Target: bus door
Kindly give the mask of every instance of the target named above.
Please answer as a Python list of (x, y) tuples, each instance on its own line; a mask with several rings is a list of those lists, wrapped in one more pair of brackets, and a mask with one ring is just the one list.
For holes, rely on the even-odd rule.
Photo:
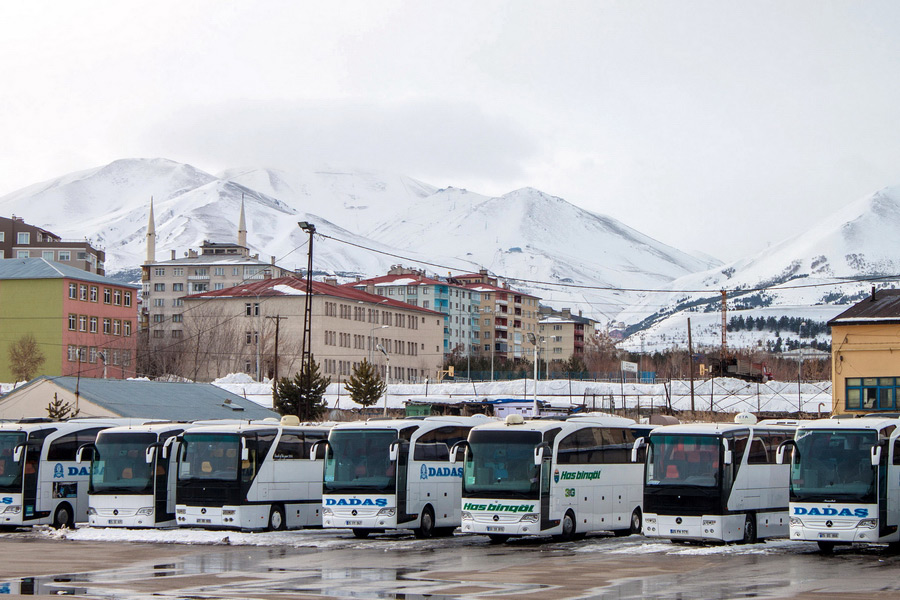
[(40, 517), (37, 510), (37, 505), (39, 493), (39, 483), (40, 479), (39, 475), (40, 459), (42, 448), (42, 444), (27, 443), (23, 452), (24, 468), (23, 475), (23, 520), (35, 519)]
[(410, 521), (416, 518), (416, 515), (410, 515), (408, 508), (408, 468), (410, 444), (408, 440), (401, 439), (396, 442), (397, 448), (397, 456), (395, 464), (396, 497), (397, 523), (402, 523)]
[(540, 508), (541, 530), (546, 530), (559, 524), (559, 520), (551, 520), (551, 494), (552, 456), (551, 447), (544, 448), (544, 454), (540, 468)]
[(888, 506), (889, 498), (896, 503), (896, 494), (888, 494), (888, 488), (890, 484), (887, 477), (888, 465), (892, 462), (885, 449), (889, 447), (889, 443), (882, 443), (882, 455), (877, 468), (877, 487), (879, 530), (879, 537), (883, 537), (891, 534), (897, 531), (896, 514), (890, 515), (895, 518), (889, 518), (889, 508)]

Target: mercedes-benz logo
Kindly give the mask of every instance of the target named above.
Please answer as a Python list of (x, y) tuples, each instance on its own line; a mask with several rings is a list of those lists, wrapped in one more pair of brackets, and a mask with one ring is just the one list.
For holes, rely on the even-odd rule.
[(833, 526), (833, 522), (830, 520), (829, 520), (825, 522), (826, 526), (827, 527), (831, 528)]
[(499, 516), (497, 515), (493, 515), (493, 521), (499, 521)]
[(116, 517), (119, 513), (120, 512), (116, 509), (114, 509), (113, 513)]
[(357, 516), (358, 512), (356, 509), (354, 509), (351, 511), (351, 515), (353, 516)]
[(677, 523), (675, 524), (681, 525), (683, 521), (684, 520), (680, 517), (677, 517), (675, 521)]
[(200, 512), (205, 515), (207, 511), (206, 508), (202, 508)]

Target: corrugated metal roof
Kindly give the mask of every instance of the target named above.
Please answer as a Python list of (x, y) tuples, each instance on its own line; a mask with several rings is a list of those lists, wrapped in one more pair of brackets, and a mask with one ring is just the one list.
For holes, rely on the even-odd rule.
[(9, 258), (0, 260), (0, 280), (49, 279), (59, 279), (66, 278), (110, 285), (114, 285), (139, 289), (140, 286), (130, 284), (92, 273), (67, 265), (39, 258)]
[(124, 417), (187, 421), (211, 419), (261, 419), (280, 416), (278, 414), (247, 399), (210, 384), (200, 383), (185, 383), (89, 378), (63, 377), (40, 377), (6, 396), (12, 395), (43, 380), (49, 379), (74, 394), (77, 384), (80, 397)]
[(827, 322), (829, 326), (847, 324), (866, 324), (870, 322), (884, 323), (893, 321), (900, 323), (900, 290), (892, 289), (873, 290), (873, 294)]

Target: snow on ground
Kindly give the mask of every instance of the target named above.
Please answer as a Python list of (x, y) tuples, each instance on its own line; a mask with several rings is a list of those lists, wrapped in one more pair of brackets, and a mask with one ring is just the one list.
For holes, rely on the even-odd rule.
[[(731, 378), (717, 378), (713, 380), (696, 380), (694, 384), (694, 408), (699, 411), (732, 412), (798, 412), (831, 414), (831, 381), (805, 382), (798, 387), (798, 382), (772, 381), (758, 384)], [(691, 410), (690, 381), (676, 380), (664, 383), (633, 383), (556, 380), (539, 380), (537, 387), (537, 399), (559, 409), (583, 406), (589, 410), (603, 410), (640, 407), (647, 409), (666, 406), (678, 411)], [(388, 385), (387, 406), (393, 409), (403, 408), (408, 401), (442, 403), (493, 400), (505, 398), (533, 401), (535, 392), (533, 379), (521, 379), (512, 381), (403, 384)], [(267, 407), (272, 407), (272, 389), (270, 380), (259, 384), (246, 374), (233, 374), (212, 382), (217, 386)], [(359, 408), (340, 385), (332, 383), (325, 396), (329, 407), (343, 409)]]

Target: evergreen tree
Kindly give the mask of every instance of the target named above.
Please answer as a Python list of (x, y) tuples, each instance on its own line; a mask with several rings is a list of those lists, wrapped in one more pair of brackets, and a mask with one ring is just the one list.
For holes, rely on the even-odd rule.
[(295, 415), (302, 421), (313, 421), (321, 419), (327, 409), (327, 404), (324, 399), (324, 395), (331, 380), (319, 374), (319, 366), (311, 355), (309, 361), (302, 372), (298, 372), (292, 380), (284, 376), (274, 383), (273, 400), (274, 409), (282, 415)]
[(350, 394), (351, 399), (355, 402), (365, 407), (373, 406), (384, 394), (387, 388), (387, 384), (378, 373), (375, 366), (365, 359), (355, 367), (349, 379), (345, 385)]
[(62, 421), (67, 419), (76, 417), (80, 411), (74, 408), (72, 404), (58, 398), (57, 394), (54, 392), (54, 398), (50, 403), (46, 409), (50, 419)]

